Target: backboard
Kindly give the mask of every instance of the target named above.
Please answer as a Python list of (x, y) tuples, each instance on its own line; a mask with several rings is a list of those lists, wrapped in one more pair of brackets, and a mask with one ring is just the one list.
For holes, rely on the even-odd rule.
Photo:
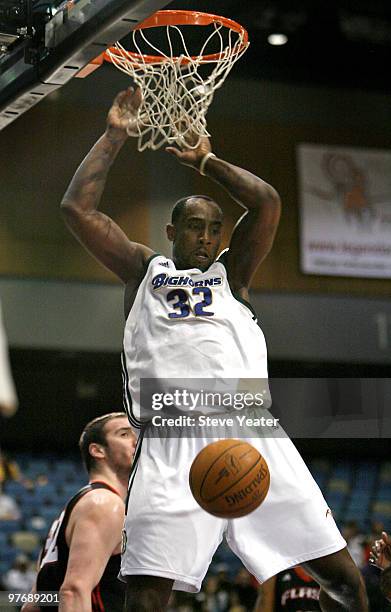
[(147, 17), (168, 4), (170, 0), (66, 0), (56, 5), (55, 0), (49, 3), (38, 0), (0, 0), (0, 130), (40, 101), (48, 94), (63, 85), (76, 75), (82, 68), (114, 42), (124, 37), (130, 30)]

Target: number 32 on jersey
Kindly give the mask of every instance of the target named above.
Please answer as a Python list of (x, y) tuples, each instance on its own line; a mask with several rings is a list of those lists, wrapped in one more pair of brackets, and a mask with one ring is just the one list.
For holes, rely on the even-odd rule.
[(200, 300), (192, 306), (190, 304), (190, 297), (188, 291), (181, 289), (174, 289), (167, 294), (167, 300), (171, 305), (174, 310), (167, 315), (171, 319), (184, 318), (194, 314), (194, 316), (201, 316), (206, 317), (214, 315), (214, 312), (205, 309), (212, 304), (213, 299), (211, 289), (208, 287), (196, 287), (191, 291), (192, 295), (199, 296)]

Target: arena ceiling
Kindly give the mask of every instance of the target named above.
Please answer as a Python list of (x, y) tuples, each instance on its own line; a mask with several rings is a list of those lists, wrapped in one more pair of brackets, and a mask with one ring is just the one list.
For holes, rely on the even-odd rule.
[[(52, 91), (66, 83), (110, 41), (129, 37), (129, 25), (142, 21), (145, 15), (162, 8), (195, 10), (220, 14), (238, 21), (248, 30), (251, 44), (245, 56), (234, 68), (232, 76), (236, 75), (254, 79), (274, 80), (292, 83), (391, 93), (389, 58), (391, 54), (391, 0), (259, 0), (120, 0), (76, 0), (70, 3), (59, 0), (0, 0), (0, 130)], [(273, 33), (286, 35), (287, 43), (278, 47), (270, 45), (267, 38)]]
[[(297, 0), (227, 0), (194, 2), (189, 0), (173, 1), (167, 8), (179, 8), (194, 9), (196, 4), (199, 10), (221, 14), (238, 21), (248, 29), (251, 45), (245, 57), (235, 69), (252, 78), (262, 78), (301, 83), (306, 83), (391, 92), (390, 68), (391, 46), (391, 2), (384, 0)], [(267, 41), (268, 35), (274, 32), (283, 33), (289, 38), (284, 46), (271, 46)]]

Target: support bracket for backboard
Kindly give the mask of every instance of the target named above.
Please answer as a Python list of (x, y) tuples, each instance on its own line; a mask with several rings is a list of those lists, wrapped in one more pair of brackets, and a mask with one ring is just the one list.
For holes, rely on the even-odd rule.
[(45, 26), (45, 52), (35, 64), (28, 64), (25, 59), (25, 53), (21, 53), (21, 45), (26, 46), (26, 41), (21, 39), (20, 45), (15, 45), (9, 53), (0, 54), (0, 130), (16, 119), (54, 90), (65, 84), (109, 46), (129, 33), (130, 30), (147, 17), (168, 4), (171, 0), (79, 0), (79, 2), (64, 2), (64, 5)]

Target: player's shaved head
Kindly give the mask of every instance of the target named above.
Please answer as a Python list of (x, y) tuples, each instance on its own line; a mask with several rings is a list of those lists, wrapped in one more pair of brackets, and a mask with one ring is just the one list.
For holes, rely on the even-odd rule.
[(167, 225), (167, 237), (173, 244), (173, 259), (178, 269), (186, 269), (197, 268), (203, 271), (207, 270), (215, 259), (220, 246), (223, 221), (223, 214), (219, 205), (208, 196), (200, 195), (191, 195), (180, 199), (175, 205), (172, 212), (172, 223)]
[(182, 217), (186, 209), (186, 205), (192, 201), (198, 200), (202, 200), (215, 206), (219, 210), (222, 219), (223, 213), (220, 207), (213, 199), (208, 196), (204, 195), (189, 195), (191, 196), (186, 196), (178, 200), (175, 204), (172, 210), (171, 218), (171, 222), (174, 226), (178, 224)]

